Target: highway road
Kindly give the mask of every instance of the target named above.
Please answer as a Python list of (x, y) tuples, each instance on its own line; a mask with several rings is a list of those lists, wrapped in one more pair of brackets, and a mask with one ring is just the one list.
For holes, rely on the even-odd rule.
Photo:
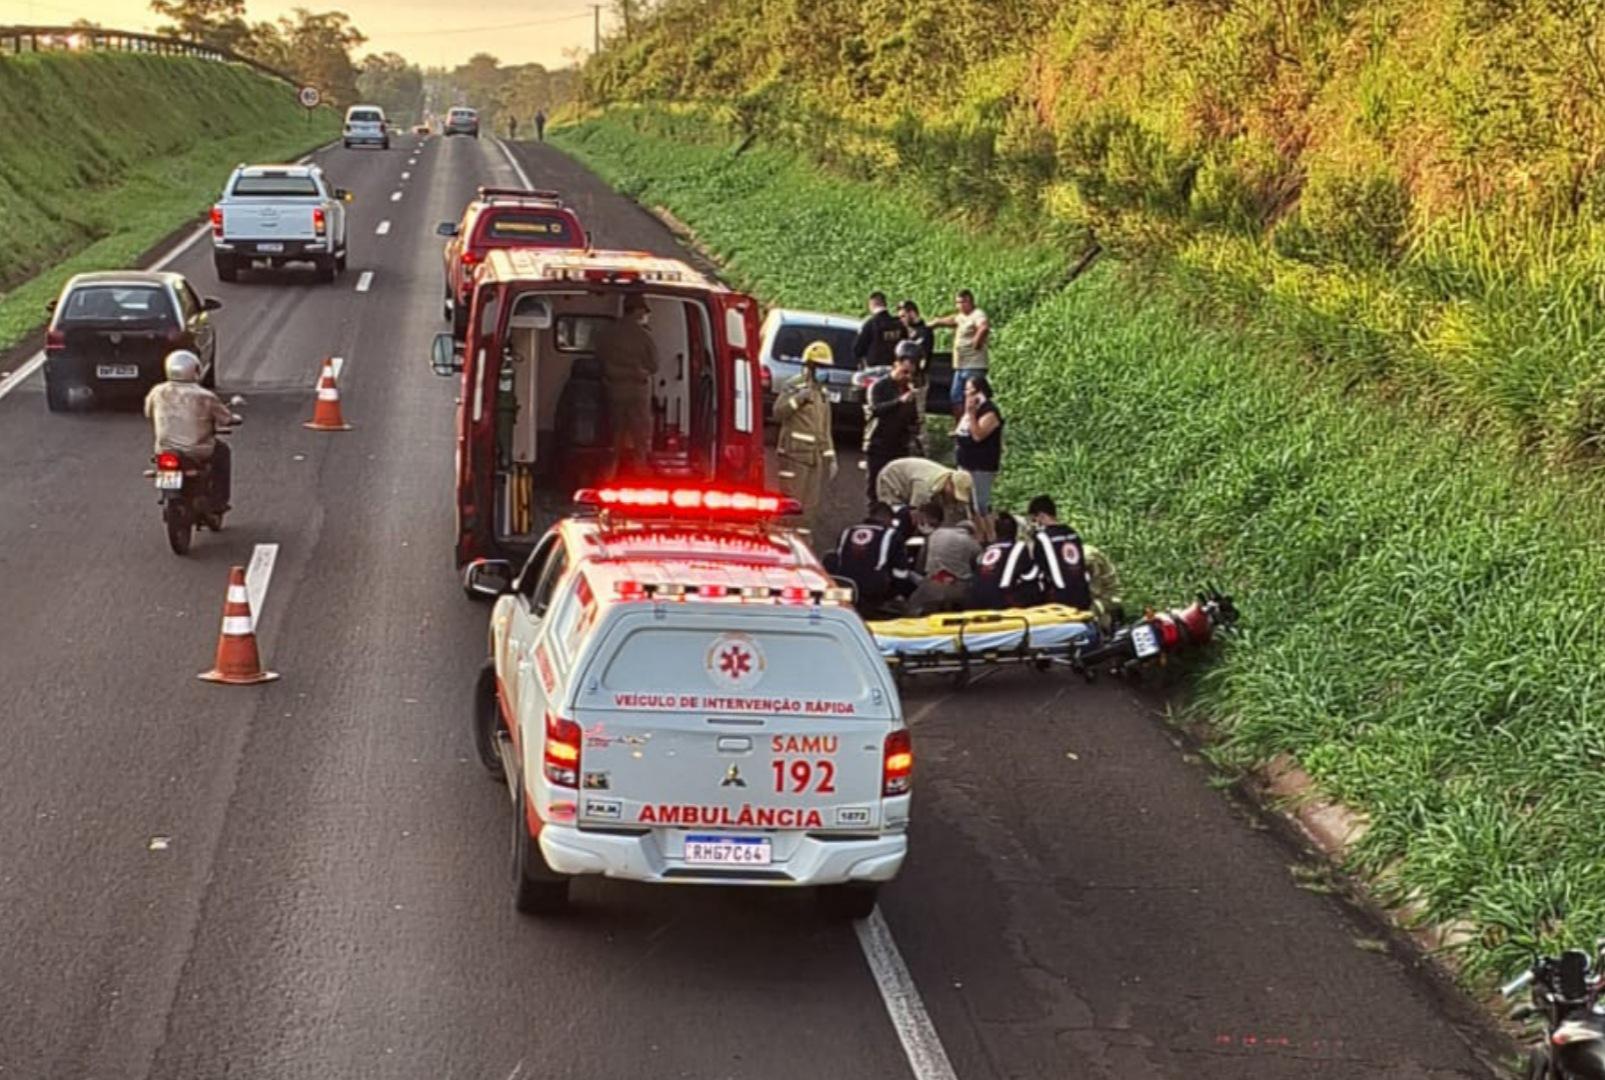
[[(427, 371), (428, 341), (441, 325), (438, 221), (455, 218), (477, 184), (517, 178), (499, 142), (403, 138), (392, 152), (325, 150), (318, 158), (354, 194), (351, 270), (332, 286), (290, 274), (218, 284), (204, 240), (171, 262), (226, 305), (219, 314), (222, 389), (248, 395), (247, 423), (236, 436), (236, 509), (223, 535), (200, 534), (188, 559), (169, 554), (144, 468), (149, 430), (137, 414), (47, 415), (37, 374), (0, 398), (0, 676), (6, 732), (0, 774), (0, 1078), (47, 1080), (726, 1078), (1189, 1078), (1483, 1078), (1498, 1043), (1400, 949), (1378, 949), (1370, 922), (1293, 871), (1302, 857), (1276, 832), (1214, 790), (1145, 700), (1128, 689), (1021, 671), (964, 690), (915, 686), (906, 697), (919, 759), (911, 859), (872, 922), (825, 922), (805, 894), (582, 883), (572, 917), (540, 923), (515, 916), (509, 897), (506, 794), (474, 762), (468, 724), (469, 687), (483, 655), (486, 608), (465, 601), (451, 570), (452, 383)], [(261, 650), (281, 681), (249, 690), (197, 682), (215, 647), (228, 566), (249, 561), (260, 545), (276, 545), (276, 562), (258, 619)], [(512, 150), (535, 183), (565, 190), (603, 245), (676, 251), (663, 227), (547, 147), (519, 145)], [(320, 360), (340, 356), (347, 435), (303, 431)], [(842, 474), (839, 506), (855, 503), (860, 473)]]

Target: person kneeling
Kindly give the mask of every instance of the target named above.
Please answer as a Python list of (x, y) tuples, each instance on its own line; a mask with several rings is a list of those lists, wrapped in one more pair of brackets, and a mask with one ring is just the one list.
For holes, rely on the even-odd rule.
[(844, 528), (832, 558), (827, 560), (827, 567), (832, 573), (852, 581), (856, 588), (858, 609), (864, 613), (872, 613), (894, 598), (905, 598), (914, 590), (915, 582), (909, 563), (906, 545), (907, 536), (895, 519), (891, 507), (878, 500), (870, 506), (866, 521)]
[(970, 593), (969, 606), (977, 610), (994, 610), (1029, 607), (1042, 602), (1041, 575), (1030, 545), (1018, 538), (1018, 523), (1012, 515), (1000, 512), (994, 519), (995, 540), (981, 552)]

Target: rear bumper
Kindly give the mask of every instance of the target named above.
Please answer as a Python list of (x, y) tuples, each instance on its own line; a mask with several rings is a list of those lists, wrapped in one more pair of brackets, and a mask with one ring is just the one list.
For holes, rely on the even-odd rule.
[[(163, 355), (128, 359), (114, 356), (99, 360), (71, 354), (47, 357), (44, 367), (46, 380), (59, 385), (84, 387), (92, 391), (96, 400), (139, 400), (156, 384), (163, 381)], [(102, 377), (97, 373), (100, 365), (137, 368), (138, 374), (131, 377)], [(172, 349), (193, 347), (185, 344), (173, 344)]]
[(343, 141), (347, 146), (364, 145), (372, 145), (383, 146), (388, 144), (389, 138), (385, 135), (367, 135), (350, 134), (343, 136)]
[(831, 838), (831, 834), (772, 834), (778, 862), (764, 868), (717, 868), (690, 866), (670, 852), (682, 850), (684, 831), (659, 828), (643, 835), (589, 830), (548, 824), (540, 832), (539, 843), (549, 868), (563, 875), (599, 875), (618, 879), (655, 883), (788, 886), (832, 885), (853, 882), (888, 882), (897, 876), (907, 852), (907, 834), (897, 833)]
[[(281, 259), (302, 258), (329, 254), (332, 250), (329, 240), (325, 238), (314, 240), (295, 239), (275, 240), (232, 240), (214, 241), (213, 248), (216, 253), (235, 255), (244, 258)], [(275, 245), (281, 250), (262, 250), (264, 244), (271, 246)]]

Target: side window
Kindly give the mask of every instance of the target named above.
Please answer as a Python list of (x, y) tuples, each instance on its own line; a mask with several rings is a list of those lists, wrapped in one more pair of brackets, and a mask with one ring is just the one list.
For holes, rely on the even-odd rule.
[(578, 574), (572, 585), (561, 590), (552, 612), (552, 634), (548, 637), (559, 644), (561, 653), (571, 658), (576, 652), (580, 642), (581, 620), (587, 609), (593, 605), (588, 584), (583, 574)]
[(549, 608), (558, 585), (565, 575), (568, 568), (567, 550), (559, 547), (552, 558), (548, 560), (531, 600), (532, 613), (536, 618), (544, 617)]
[(201, 304), (191, 285), (187, 281), (180, 284), (177, 290), (181, 309), (182, 320), (187, 323), (201, 313)]
[(538, 544), (527, 560), (514, 583), (514, 591), (527, 598), (532, 598), (544, 570), (557, 546), (558, 538), (557, 533), (550, 533)]

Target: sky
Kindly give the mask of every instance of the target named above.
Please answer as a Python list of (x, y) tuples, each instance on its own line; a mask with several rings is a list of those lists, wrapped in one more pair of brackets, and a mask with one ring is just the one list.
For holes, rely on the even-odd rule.
[[(435, 0), (246, 0), (249, 21), (274, 20), (299, 5), (315, 11), (342, 10), (370, 40), (357, 53), (394, 51), (424, 66), (456, 66), (478, 51), (496, 56), (504, 65), (537, 62), (552, 68), (566, 64), (562, 50), (578, 46), (589, 52), (593, 38), (592, 4), (586, 0), (478, 0), (468, 4)], [(0, 0), (0, 25), (65, 25), (84, 17), (110, 28), (140, 31), (154, 31), (160, 21), (144, 0)], [(604, 4), (603, 33), (610, 27)]]

